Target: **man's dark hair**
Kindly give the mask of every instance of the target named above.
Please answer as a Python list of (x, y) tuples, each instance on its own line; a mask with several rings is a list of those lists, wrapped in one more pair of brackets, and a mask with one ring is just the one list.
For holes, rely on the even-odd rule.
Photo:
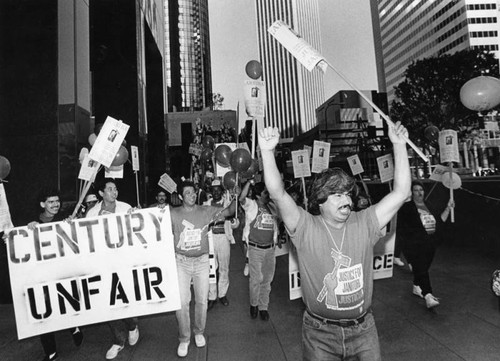
[(58, 196), (60, 199), (60, 194), (58, 190), (54, 188), (50, 188), (46, 187), (48, 188), (43, 188), (39, 193), (37, 199), (38, 203), (43, 202), (45, 202), (48, 198)]
[(104, 192), (107, 183), (113, 183), (118, 189), (118, 184), (116, 180), (113, 178), (105, 178), (101, 180), (100, 180), (98, 184), (95, 185), (98, 187), (96, 187), (98, 191), (100, 191)]
[(353, 196), (357, 196), (358, 189), (354, 178), (345, 173), (341, 168), (330, 168), (332, 169), (327, 169), (317, 175), (309, 189), (310, 196), (309, 199), (309, 211), (313, 214), (319, 214), (319, 205), (324, 203), (330, 195), (338, 193), (353, 192)]
[(252, 198), (255, 199), (258, 197), (256, 196), (261, 196), (261, 194), (265, 189), (265, 183), (263, 182), (259, 182), (254, 185), (254, 191), (252, 195)]
[(194, 188), (196, 191), (196, 187), (194, 183), (195, 182), (189, 181), (183, 181), (180, 186), (179, 188), (179, 192), (178, 192), (182, 197), (183, 192), (185, 188), (190, 187)]

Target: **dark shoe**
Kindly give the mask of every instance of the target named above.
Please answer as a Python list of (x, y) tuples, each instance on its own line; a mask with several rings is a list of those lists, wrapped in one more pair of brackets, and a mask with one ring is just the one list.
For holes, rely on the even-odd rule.
[(42, 361), (52, 361), (58, 359), (58, 354), (56, 353), (55, 352), (51, 358), (49, 355), (46, 355)]
[(222, 297), (218, 300), (225, 306), (228, 306), (229, 304), (229, 302), (226, 296)]
[(258, 314), (258, 306), (250, 306), (250, 314), (252, 319), (253, 319), (257, 318)]
[(215, 305), (216, 304), (216, 300), (209, 300), (207, 306), (207, 311), (211, 310)]
[(259, 311), (260, 316), (261, 320), (266, 321), (270, 320), (269, 319), (269, 314), (267, 310), (261, 310), (263, 311)]
[(83, 340), (83, 334), (79, 328), (77, 328), (73, 331), (72, 336), (74, 344), (78, 347), (82, 344)]

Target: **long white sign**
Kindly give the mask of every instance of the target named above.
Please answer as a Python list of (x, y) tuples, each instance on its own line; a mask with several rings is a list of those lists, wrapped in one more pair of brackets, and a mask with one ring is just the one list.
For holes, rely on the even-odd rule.
[(180, 308), (178, 282), (169, 209), (162, 214), (158, 208), (148, 208), (129, 214), (117, 214), (81, 219), (71, 222), (59, 222), (40, 224), (32, 231), (25, 226), (12, 229), (7, 240), (8, 257), (14, 308), (19, 339), (53, 331), (111, 320), (172, 311)]

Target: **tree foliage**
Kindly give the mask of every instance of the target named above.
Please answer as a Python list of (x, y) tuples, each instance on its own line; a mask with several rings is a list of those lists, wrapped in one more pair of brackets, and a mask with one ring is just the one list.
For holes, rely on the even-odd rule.
[(391, 112), (392, 121), (401, 121), (409, 130), (411, 139), (416, 143), (424, 146), (427, 142), (424, 135), (425, 128), (430, 125), (436, 125), (440, 130), (447, 129), (453, 129), (459, 131), (459, 137), (465, 137), (479, 118), (476, 112), (470, 110), (463, 106), (460, 100), (460, 90), (463, 84), (475, 77), (482, 75), (498, 77), (499, 71), (498, 60), (494, 58), (493, 54), (487, 53), (477, 50), (463, 50), (450, 55), (445, 54), (438, 57), (434, 57), (418, 60), (409, 65), (405, 73), (405, 79), (395, 89), (395, 99), (392, 103)]

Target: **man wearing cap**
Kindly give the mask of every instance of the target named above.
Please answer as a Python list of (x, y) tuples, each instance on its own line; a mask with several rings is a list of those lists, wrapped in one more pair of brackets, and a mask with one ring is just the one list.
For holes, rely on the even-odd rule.
[[(226, 222), (230, 222), (227, 220), (220, 220), (215, 222), (212, 228), (214, 253), (215, 263), (215, 267), (218, 271), (218, 282), (209, 284), (209, 294), (207, 308), (208, 311), (216, 304), (217, 296), (219, 297), (219, 301), (225, 306), (230, 305), (226, 295), (229, 285), (230, 242), (232, 234), (226, 235), (226, 229), (231, 227), (226, 227)], [(221, 182), (219, 179), (214, 179), (211, 184), (212, 198), (202, 204), (202, 205), (219, 207), (223, 208), (228, 206), (230, 202), (223, 195), (223, 190)]]

